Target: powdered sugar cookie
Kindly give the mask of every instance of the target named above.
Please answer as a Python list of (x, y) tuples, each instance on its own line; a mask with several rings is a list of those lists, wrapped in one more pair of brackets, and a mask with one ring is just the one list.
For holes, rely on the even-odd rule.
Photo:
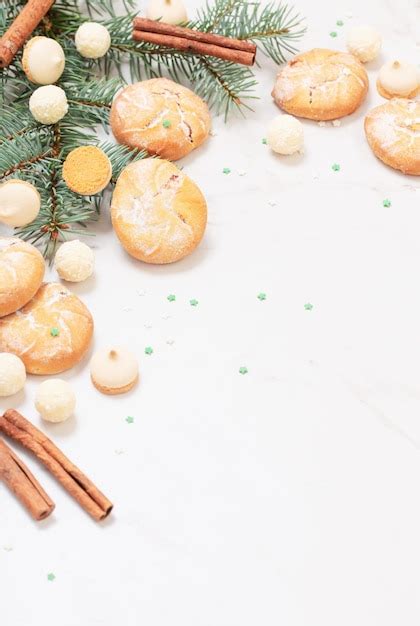
[(111, 208), (112, 222), (116, 233), (127, 252), (136, 258), (149, 263), (161, 264), (174, 262), (188, 255), (197, 247), (203, 236), (207, 219), (207, 210), (205, 198), (195, 183), (173, 164), (164, 160), (150, 158), (137, 161), (127, 166), (119, 177), (112, 197)]
[(368, 87), (368, 78), (364, 67), (353, 55), (326, 49), (313, 49), (295, 57), (282, 68), (277, 77), (272, 94), (277, 105), (292, 115), (317, 120), (332, 120), (348, 115), (355, 111), (363, 101), (367, 93)]
[(0, 320), (0, 352), (10, 352), (20, 357), (24, 363), (28, 373), (37, 374), (56, 374), (72, 367), (81, 360), (89, 347), (93, 331), (93, 321), (90, 312), (80, 299), (60, 284), (54, 283), (44, 283), (33, 299), (22, 309)]
[(35, 295), (41, 284), (44, 276), (45, 266), (43, 258), (40, 252), (32, 245), (17, 238), (0, 238), (0, 317), (7, 315), (16, 311), (27, 303)]
[(406, 174), (420, 175), (420, 102), (412, 100), (395, 98), (384, 104), (376, 107), (366, 115), (364, 126), (367, 140), (375, 155), (385, 163), (395, 169), (400, 170)]
[(211, 121), (207, 104), (189, 89), (165, 78), (157, 78), (135, 83), (126, 87), (116, 96), (112, 106), (110, 119), (112, 130), (117, 141), (130, 147), (144, 149), (150, 154), (156, 154), (166, 159), (175, 160), (182, 158), (205, 141), (210, 131)]

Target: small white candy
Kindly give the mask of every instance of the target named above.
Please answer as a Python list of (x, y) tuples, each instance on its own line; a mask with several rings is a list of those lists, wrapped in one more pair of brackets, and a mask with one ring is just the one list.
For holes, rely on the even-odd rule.
[(109, 50), (111, 43), (111, 39), (110, 34), (107, 28), (101, 24), (94, 22), (84, 22), (77, 30), (75, 36), (75, 44), (78, 51), (83, 57), (88, 58), (95, 59), (103, 57)]
[(54, 124), (64, 117), (68, 111), (68, 107), (67, 98), (64, 90), (57, 86), (53, 85), (47, 85), (38, 88), (34, 91), (29, 100), (29, 109), (35, 119), (42, 124)]
[(69, 383), (61, 379), (49, 379), (40, 384), (36, 392), (35, 402), (35, 406), (43, 419), (52, 422), (61, 422), (69, 418), (74, 412), (76, 401), (75, 395)]
[(146, 12), (147, 19), (159, 20), (165, 23), (175, 25), (183, 22), (187, 22), (188, 18), (184, 4), (182, 0), (149, 0)]
[(374, 60), (380, 52), (382, 41), (381, 35), (373, 28), (367, 25), (360, 25), (352, 28), (348, 33), (346, 42), (348, 50), (362, 62), (366, 62)]
[(300, 121), (290, 115), (280, 115), (273, 119), (268, 128), (267, 137), (267, 143), (274, 152), (285, 155), (290, 155), (302, 151), (304, 139), (303, 130), (303, 126)]
[(420, 73), (416, 66), (406, 62), (396, 60), (385, 63), (381, 68), (378, 75), (378, 81), (380, 85), (385, 91), (391, 95), (400, 96), (407, 96), (416, 91), (420, 84)]
[(8, 353), (0, 353), (0, 396), (10, 396), (18, 392), (24, 387), (26, 379), (26, 372), (24, 364), (18, 356)]
[(51, 38), (40, 36), (36, 36), (29, 40), (24, 49), (22, 59), (22, 66), (26, 75), (30, 81), (41, 85), (45, 85), (55, 83), (63, 73), (65, 65), (65, 59), (64, 50), (58, 42)]
[(341, 125), (341, 120), (337, 119), (332, 121), (332, 125), (335, 127), (340, 127)]
[(74, 240), (63, 243), (59, 249), (55, 257), (55, 268), (60, 277), (64, 280), (72, 282), (80, 282), (85, 280), (92, 275), (94, 268), (94, 254), (91, 248), (79, 240)]
[(18, 179), (13, 179), (6, 182), (0, 186), (0, 221), (12, 227), (21, 227), (26, 225), (33, 221), (37, 216), (39, 212), (41, 204), (40, 194), (32, 184)]

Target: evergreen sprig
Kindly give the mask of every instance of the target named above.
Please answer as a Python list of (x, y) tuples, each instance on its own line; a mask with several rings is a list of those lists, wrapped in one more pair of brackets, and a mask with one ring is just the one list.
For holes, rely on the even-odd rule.
[[(95, 127), (99, 125), (108, 130), (110, 108), (115, 92), (126, 82), (121, 67), (127, 61), (132, 80), (167, 75), (176, 81), (190, 83), (215, 111), (226, 116), (233, 110), (244, 112), (254, 95), (256, 79), (250, 68), (213, 58), (132, 40), (132, 22), (136, 14), (134, 10), (135, 0), (122, 0), (127, 14), (116, 16), (112, 0), (85, 0), (87, 15), (81, 12), (78, 0), (57, 0), (34, 34), (55, 38), (64, 48), (66, 59), (65, 71), (57, 84), (66, 91), (69, 107), (67, 115), (55, 125), (40, 125), (29, 112), (28, 99), (36, 86), (28, 81), (21, 67), (21, 51), (10, 66), (0, 73), (0, 183), (11, 177), (32, 182), (41, 193), (42, 205), (40, 213), (32, 223), (18, 230), (17, 234), (24, 239), (40, 245), (46, 257), (52, 260), (58, 242), (78, 233), (87, 234), (86, 224), (97, 216), (102, 196), (87, 197), (74, 194), (62, 180), (62, 165), (69, 151), (83, 144), (100, 145), (110, 158), (113, 168), (112, 184), (126, 165), (133, 160), (145, 157), (145, 153), (108, 142), (98, 143)], [(288, 5), (272, 3), (262, 8), (259, 2), (240, 0), (216, 0), (205, 5), (188, 25), (196, 29), (254, 41), (264, 54), (277, 63), (283, 62), (287, 54), (295, 52), (294, 45), (304, 32), (301, 18)], [(88, 60), (78, 55), (74, 43), (74, 34), (80, 24), (89, 19), (101, 22), (110, 30), (112, 44), (108, 53), (102, 60)], [(24, 6), (26, 0), (9, 0), (0, 4), (0, 36)]]

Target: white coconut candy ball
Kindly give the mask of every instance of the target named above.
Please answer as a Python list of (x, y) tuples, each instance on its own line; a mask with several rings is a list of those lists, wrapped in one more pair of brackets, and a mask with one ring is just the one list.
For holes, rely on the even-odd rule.
[(37, 216), (39, 212), (41, 204), (41, 198), (39, 193), (35, 187), (30, 183), (17, 179), (11, 179), (0, 185), (0, 221), (12, 227), (22, 227), (32, 222)]
[(352, 28), (347, 35), (346, 45), (349, 52), (358, 58), (362, 62), (368, 62), (373, 60), (378, 56), (381, 49), (382, 39), (380, 34), (372, 27), (368, 25), (360, 25)]
[(284, 155), (289, 155), (303, 151), (304, 138), (302, 122), (290, 115), (280, 115), (273, 119), (268, 128), (267, 135), (267, 143), (274, 152)]
[(64, 71), (65, 63), (65, 57), (64, 50), (58, 42), (51, 38), (40, 36), (36, 36), (29, 40), (24, 49), (22, 59), (22, 66), (26, 75), (31, 82), (42, 85), (46, 85), (54, 83), (58, 80)]
[(146, 17), (153, 20), (159, 20), (165, 23), (175, 25), (183, 22), (187, 22), (188, 20), (186, 9), (182, 0), (150, 0), (146, 12)]
[(40, 384), (36, 392), (35, 401), (35, 406), (43, 419), (52, 422), (62, 422), (69, 418), (74, 412), (76, 404), (76, 397), (70, 385), (67, 381), (60, 379), (49, 379)]
[(30, 111), (35, 119), (42, 124), (54, 124), (64, 117), (68, 111), (68, 107), (67, 98), (64, 90), (57, 86), (53, 85), (47, 85), (38, 88), (34, 91), (29, 100), (29, 105)]
[(391, 96), (408, 96), (415, 93), (420, 85), (420, 73), (416, 66), (406, 62), (396, 60), (385, 63), (381, 68), (378, 75), (378, 86), (380, 87)]
[(63, 243), (59, 249), (55, 257), (55, 267), (60, 277), (64, 280), (72, 282), (80, 282), (85, 280), (92, 275), (94, 268), (94, 254), (91, 248), (79, 240), (74, 240)]
[(85, 58), (95, 59), (103, 57), (109, 50), (111, 43), (111, 39), (110, 34), (107, 28), (101, 24), (94, 22), (84, 22), (77, 30), (75, 36), (75, 44), (78, 51)]
[(16, 355), (9, 353), (0, 353), (0, 396), (10, 396), (20, 391), (24, 387), (26, 379), (26, 372), (25, 367), (21, 359)]

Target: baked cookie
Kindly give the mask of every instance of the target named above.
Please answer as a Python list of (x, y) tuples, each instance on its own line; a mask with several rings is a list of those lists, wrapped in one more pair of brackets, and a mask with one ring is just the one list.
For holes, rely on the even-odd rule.
[(45, 268), (44, 260), (40, 252), (32, 245), (17, 238), (0, 238), (0, 318), (16, 311), (29, 302), (38, 290), (43, 280)]
[(93, 321), (90, 312), (80, 299), (60, 284), (56, 283), (44, 283), (35, 296), (24, 308), (0, 320), (0, 352), (12, 352), (22, 359), (28, 373), (44, 375), (56, 374), (72, 367), (81, 360), (89, 347), (93, 332)]
[(367, 139), (370, 146), (376, 156), (385, 163), (395, 169), (400, 170), (405, 174), (420, 175), (420, 102), (413, 100), (395, 98), (384, 104), (376, 107), (366, 115), (364, 127)]
[(149, 158), (132, 163), (125, 168), (119, 177), (111, 200), (111, 216), (115, 231), (123, 246), (130, 255), (148, 263), (162, 264), (176, 261), (191, 253), (197, 247), (203, 236), (207, 219), (207, 210), (205, 198), (195, 183), (173, 164), (164, 160)]
[(368, 91), (368, 77), (363, 65), (351, 54), (325, 49), (314, 49), (302, 54), (297, 55), (282, 68), (277, 76), (272, 95), (277, 105), (290, 114), (315, 120), (332, 120), (348, 115), (355, 111), (363, 101)]
[(91, 378), (93, 385), (102, 393), (109, 395), (123, 394), (131, 390), (136, 384), (139, 378), (138, 363), (134, 355), (124, 348), (108, 347), (95, 353), (91, 360), (90, 366)]
[(158, 155), (166, 159), (175, 160), (182, 158), (205, 141), (209, 135), (211, 120), (207, 104), (189, 89), (165, 78), (157, 78), (135, 83), (126, 87), (115, 97), (111, 110), (110, 121), (113, 134), (118, 142), (132, 147), (146, 150), (149, 154)]

